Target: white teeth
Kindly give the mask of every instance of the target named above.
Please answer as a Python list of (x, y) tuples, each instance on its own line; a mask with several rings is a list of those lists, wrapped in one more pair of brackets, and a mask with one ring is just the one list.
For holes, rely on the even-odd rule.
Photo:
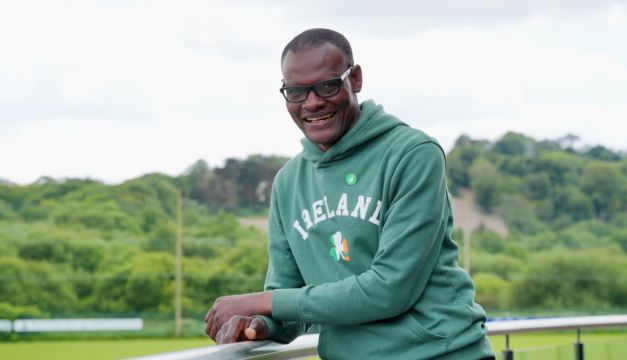
[(324, 121), (331, 118), (334, 115), (332, 114), (328, 114), (317, 117), (312, 117), (306, 118), (307, 121), (312, 122), (319, 122)]

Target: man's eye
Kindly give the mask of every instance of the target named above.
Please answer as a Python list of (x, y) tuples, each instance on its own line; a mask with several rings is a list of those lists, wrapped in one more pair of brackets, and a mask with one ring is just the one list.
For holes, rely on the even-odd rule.
[(289, 97), (297, 97), (302, 96), (302, 95), (305, 91), (305, 89), (300, 87), (294, 87), (290, 88), (286, 88), (286, 95)]
[(333, 94), (337, 91), (338, 87), (338, 85), (336, 81), (327, 81), (316, 85), (316, 90), (318, 93), (322, 95)]

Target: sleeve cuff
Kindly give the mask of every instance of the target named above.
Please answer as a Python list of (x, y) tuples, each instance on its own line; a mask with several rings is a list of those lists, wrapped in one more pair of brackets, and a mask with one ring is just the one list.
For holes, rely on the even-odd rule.
[(272, 291), (272, 318), (281, 321), (296, 321), (306, 323), (301, 314), (298, 304), (298, 297), (303, 293), (303, 288), (299, 289), (276, 289)]
[(268, 331), (266, 338), (274, 338), (278, 334), (280, 325), (274, 320), (272, 318), (265, 316), (261, 316), (259, 315), (254, 317), (260, 317), (266, 323), (267, 333)]

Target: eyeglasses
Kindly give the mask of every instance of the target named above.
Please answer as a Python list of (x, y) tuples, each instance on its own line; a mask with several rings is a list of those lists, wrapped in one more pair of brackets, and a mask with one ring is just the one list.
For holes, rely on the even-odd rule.
[(288, 102), (296, 103), (300, 103), (306, 100), (310, 92), (313, 91), (318, 96), (322, 98), (329, 98), (339, 93), (343, 81), (349, 76), (353, 69), (353, 65), (337, 78), (321, 81), (308, 86), (282, 86), (279, 90)]

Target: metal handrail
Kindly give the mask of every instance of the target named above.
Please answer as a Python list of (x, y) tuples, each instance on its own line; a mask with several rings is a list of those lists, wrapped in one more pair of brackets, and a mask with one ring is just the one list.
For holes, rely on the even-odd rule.
[(627, 315), (610, 315), (608, 316), (590, 316), (551, 318), (504, 320), (489, 322), (486, 325), (488, 329), (488, 335), (494, 335), (511, 334), (515, 333), (573, 329), (600, 327), (627, 326)]
[[(202, 348), (135, 358), (131, 360), (204, 360), (208, 359), (217, 360), (247, 359), (262, 360), (272, 360), (293, 359), (308, 356), (317, 356), (318, 334), (308, 334), (299, 337), (289, 344), (281, 344), (270, 341), (244, 342), (234, 344), (213, 346)], [(505, 320), (491, 321), (486, 324), (488, 335), (508, 335), (517, 333), (570, 329), (576, 329), (600, 327), (627, 326), (627, 315), (611, 315), (609, 316), (589, 316), (573, 317)]]

